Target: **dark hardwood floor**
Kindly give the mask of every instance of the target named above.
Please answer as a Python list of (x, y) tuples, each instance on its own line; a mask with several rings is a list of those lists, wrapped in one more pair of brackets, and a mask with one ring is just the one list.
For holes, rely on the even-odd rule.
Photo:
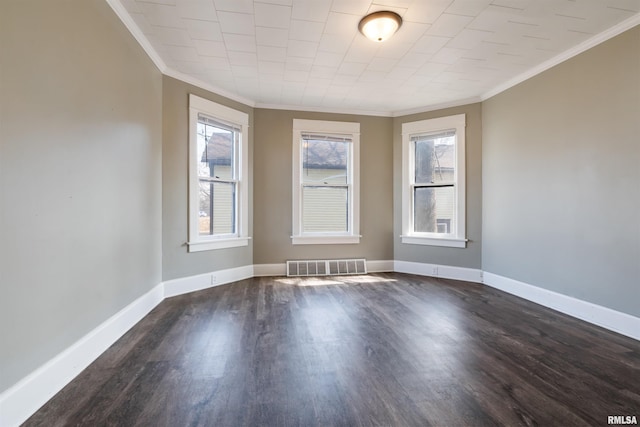
[(450, 426), (475, 425), (606, 426), (609, 415), (635, 415), (640, 419), (640, 343), (479, 284), (391, 273), (364, 276), (317, 279), (255, 278), (165, 300), (26, 422), (28, 426), (315, 426)]

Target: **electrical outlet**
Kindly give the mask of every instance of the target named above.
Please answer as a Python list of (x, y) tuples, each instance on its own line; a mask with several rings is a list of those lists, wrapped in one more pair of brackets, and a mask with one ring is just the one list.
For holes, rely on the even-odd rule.
[(438, 274), (438, 268), (437, 266), (433, 266), (432, 269), (432, 274), (433, 276), (437, 276)]
[(217, 279), (216, 276), (212, 275), (211, 276), (211, 285), (214, 285), (215, 284)]

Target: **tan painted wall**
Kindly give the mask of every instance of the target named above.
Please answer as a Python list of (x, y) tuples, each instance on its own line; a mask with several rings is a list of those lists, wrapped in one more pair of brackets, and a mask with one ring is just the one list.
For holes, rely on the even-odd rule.
[[(640, 184), (640, 27), (629, 31), (483, 103), (396, 118), (254, 109), (160, 74), (104, 0), (3, 0), (0, 4), (0, 268), (0, 392), (36, 369), (161, 281), (250, 264), (281, 263), (288, 259), (362, 257), (372, 260), (401, 260), (479, 268), (639, 316), (637, 279), (640, 275)], [(187, 249), (187, 205), (188, 99), (189, 92), (246, 112), (250, 115), (250, 218), (252, 242), (248, 247), (188, 254)], [(361, 243), (357, 245), (291, 245), (292, 122), (294, 118), (361, 122)], [(463, 113), (467, 114), (467, 249), (401, 245), (401, 125), (405, 122)]]
[(104, 0), (1, 0), (0, 8), (0, 393), (61, 352), (116, 313), (161, 282), (161, 74)]
[(483, 269), (487, 271), (637, 316), (640, 315), (640, 88), (640, 27), (636, 27), (486, 101), (483, 106), (483, 185), (484, 200), (483, 223)]
[(162, 207), (163, 229), (163, 281), (225, 269), (253, 264), (253, 240), (245, 247), (188, 253), (186, 243), (188, 236), (188, 96), (191, 92), (196, 95), (249, 114), (249, 235), (252, 235), (252, 166), (254, 158), (253, 151), (253, 109), (247, 106), (167, 76), (163, 76), (163, 161), (162, 192), (163, 196)]
[[(260, 109), (255, 109), (254, 130), (255, 139), (254, 150), (254, 264), (282, 263), (290, 259), (316, 259), (362, 257), (372, 260), (388, 260), (393, 258), (392, 233), (393, 216), (392, 205), (392, 118)], [(291, 245), (292, 232), (292, 127), (294, 118), (303, 119), (359, 122), (361, 126), (360, 153), (360, 200), (360, 229), (362, 236), (360, 244), (354, 245)]]
[[(480, 103), (394, 118), (393, 123), (393, 131), (394, 147), (393, 154), (394, 176), (394, 260), (437, 264), (471, 268), (481, 268), (481, 251), (482, 227), (481, 223), (482, 209), (482, 107)], [(400, 239), (402, 231), (402, 143), (401, 132), (403, 123), (448, 116), (458, 114), (466, 114), (466, 231), (469, 241), (466, 248), (452, 248), (421, 245), (403, 244)]]

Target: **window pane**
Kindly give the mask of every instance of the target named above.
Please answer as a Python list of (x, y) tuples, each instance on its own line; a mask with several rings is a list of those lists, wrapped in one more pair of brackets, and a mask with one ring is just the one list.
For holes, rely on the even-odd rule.
[(198, 171), (198, 176), (205, 176), (216, 177), (220, 179), (234, 179), (234, 166), (235, 144), (236, 132), (221, 125), (216, 126), (212, 120), (205, 117), (199, 114), (197, 129), (197, 156), (199, 162)]
[(428, 183), (453, 182), (455, 177), (455, 134), (448, 133), (417, 137), (414, 138), (415, 160), (415, 183)]
[(303, 232), (348, 232), (348, 187), (303, 187)]
[(414, 188), (414, 231), (419, 232), (440, 233), (445, 234), (454, 233), (455, 227), (454, 219), (455, 205), (455, 195), (454, 186), (448, 187), (430, 187)]
[(301, 144), (302, 168), (302, 182), (307, 183), (330, 184), (348, 184), (347, 172), (349, 151), (349, 142), (307, 139), (303, 139)]
[(236, 183), (225, 183), (200, 181), (199, 187), (200, 191), (199, 235), (211, 235), (234, 234), (236, 231), (235, 196)]

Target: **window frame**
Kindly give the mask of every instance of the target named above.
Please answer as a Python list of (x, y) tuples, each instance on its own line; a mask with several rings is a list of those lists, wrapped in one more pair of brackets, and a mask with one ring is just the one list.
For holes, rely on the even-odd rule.
[[(466, 248), (466, 171), (465, 167), (466, 137), (465, 133), (466, 123), (466, 114), (449, 116), (404, 123), (402, 125), (402, 226), (401, 243), (410, 244)], [(443, 132), (449, 130), (455, 130), (456, 141), (455, 152), (454, 197), (455, 203), (454, 216), (455, 230), (451, 233), (414, 232), (414, 216), (415, 158), (414, 144), (410, 138), (415, 135)]]
[[(359, 205), (360, 197), (359, 176), (360, 122), (351, 122), (293, 119), (293, 159), (292, 164), (293, 168), (292, 187), (292, 245), (317, 244), (356, 244), (360, 242), (359, 225)], [(303, 188), (302, 171), (303, 171), (301, 143), (303, 133), (315, 133), (331, 135), (351, 135), (351, 143), (347, 174), (348, 174), (347, 184), (349, 189), (348, 194), (348, 232), (303, 232), (303, 200), (302, 196)]]
[[(189, 93), (189, 155), (188, 167), (189, 171), (188, 188), (189, 196), (188, 207), (188, 252), (195, 252), (228, 248), (246, 246), (250, 238), (248, 232), (248, 136), (249, 118), (248, 114), (216, 103)], [(199, 235), (199, 191), (200, 177), (198, 171), (199, 160), (198, 155), (197, 136), (198, 114), (205, 115), (216, 121), (240, 129), (233, 162), (237, 168), (235, 176), (230, 180), (213, 180), (217, 182), (233, 181), (236, 185), (235, 204), (235, 217), (236, 231), (232, 234), (208, 235)]]

